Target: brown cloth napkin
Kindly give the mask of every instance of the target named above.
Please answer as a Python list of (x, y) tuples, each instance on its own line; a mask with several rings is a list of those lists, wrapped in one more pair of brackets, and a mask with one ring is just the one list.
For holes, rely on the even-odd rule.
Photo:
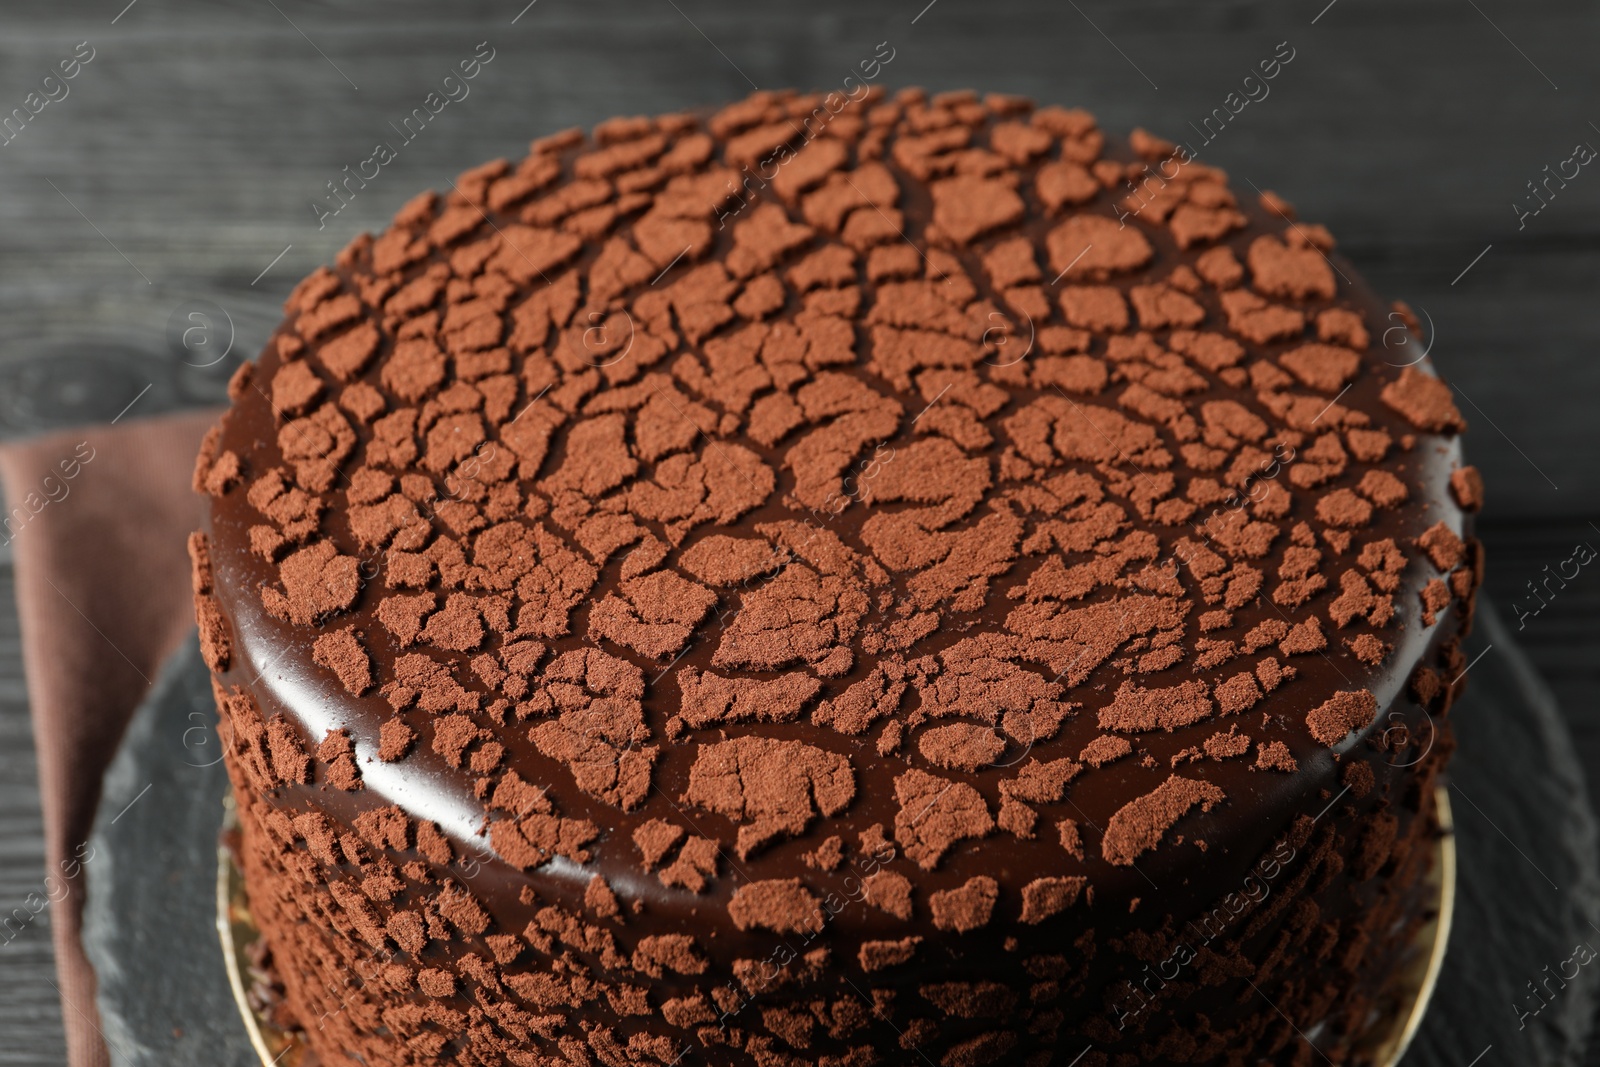
[[(104, 773), (132, 716), (164, 661), (194, 624), (185, 537), (200, 523), (205, 500), (190, 489), (195, 453), (217, 411), (210, 410), (109, 427), (94, 427), (0, 447), (0, 474), (11, 524), (0, 535), (12, 538), (24, 662), (36, 741), (48, 868), (54, 872), (90, 834)], [(106, 1067), (110, 1060), (98, 1022), (94, 976), (79, 937), (86, 879), (94, 877), (92, 863), (68, 883), (71, 894), (53, 906), (52, 929), (71, 1067)]]

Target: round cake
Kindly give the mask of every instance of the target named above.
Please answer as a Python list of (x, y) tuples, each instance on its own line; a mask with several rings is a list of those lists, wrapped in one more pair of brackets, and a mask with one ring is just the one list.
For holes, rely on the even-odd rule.
[(211, 518), (190, 540), (201, 645), (215, 678), (249, 904), (267, 947), (277, 1012), (328, 1065), (1027, 1065), (1362, 1063), (1399, 1006), (1389, 980), (1438, 901), (1427, 882), (1439, 829), (1435, 799), (1483, 556), (1467, 525), (1483, 491), (1457, 444), (1464, 424), (1402, 305), (1380, 305), (1316, 226), (1271, 193), (1243, 199), (1190, 149), (1141, 132), (1113, 142), (1089, 114), (1005, 96), (759, 93), (715, 113), (625, 118), (536, 140), (522, 161), (494, 160), (417, 199), (297, 286), (271, 343), (231, 381), (232, 407), (206, 441), (195, 472)]

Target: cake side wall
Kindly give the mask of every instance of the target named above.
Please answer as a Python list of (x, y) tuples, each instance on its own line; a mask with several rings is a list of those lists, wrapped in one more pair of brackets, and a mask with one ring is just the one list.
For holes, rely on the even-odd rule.
[[(415, 828), (354, 821), (348, 805), (333, 816), (313, 786), (279, 776), (266, 720), (248, 693), (219, 679), (220, 707), (242, 827), (242, 858), (252, 902), (294, 1014), (321, 1050), (349, 1049), (369, 1064), (494, 1061), (494, 1055), (556, 1055), (566, 1038), (606, 1063), (673, 1061), (768, 1065), (886, 1062), (867, 1050), (902, 1049), (945, 1063), (1045, 1063), (1052, 1050), (1088, 1047), (1083, 1063), (1224, 1061), (1260, 1048), (1284, 1049), (1306, 1033), (1332, 1062), (1363, 1062), (1353, 1053), (1367, 1026), (1392, 1012), (1385, 981), (1434, 902), (1425, 881), (1437, 832), (1432, 789), (1452, 747), (1446, 692), (1426, 708), (1409, 694), (1392, 708), (1388, 739), (1402, 726), (1414, 741), (1389, 752), (1374, 744), (1345, 763), (1374, 771), (1315, 815), (1299, 812), (1237, 887), (1192, 915), (1141, 930), (1099, 913), (967, 935), (907, 973), (844, 976), (795, 947), (744, 960), (782, 965), (763, 968), (712, 966), (687, 975), (640, 952), (641, 918), (528, 900), (512, 914), (495, 914), (471, 891), (458, 853), (430, 838), (430, 856), (415, 848)], [(1425, 666), (1460, 672), (1460, 647), (1442, 629)], [(551, 895), (539, 877), (502, 866), (492, 876), (525, 882), (533, 894)], [(310, 757), (310, 782), (324, 780), (329, 765)], [(294, 759), (280, 734), (277, 767)], [(400, 941), (419, 933), (425, 940), (411, 952)]]

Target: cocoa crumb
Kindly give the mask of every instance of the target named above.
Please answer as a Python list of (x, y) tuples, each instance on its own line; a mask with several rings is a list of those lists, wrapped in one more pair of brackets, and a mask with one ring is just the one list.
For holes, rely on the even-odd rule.
[(913, 958), (923, 938), (911, 936), (894, 941), (876, 940), (863, 942), (858, 952), (858, 961), (863, 970), (870, 973), (908, 962)]
[(1080, 832), (1076, 820), (1064, 819), (1057, 823), (1058, 836), (1060, 844), (1067, 853), (1080, 860), (1084, 860), (1084, 852)]
[(415, 740), (415, 732), (399, 718), (388, 718), (381, 724), (378, 757), (382, 762), (395, 762), (405, 757)]
[(895, 791), (901, 808), (895, 818), (895, 837), (910, 858), (924, 869), (933, 870), (949, 848), (962, 839), (987, 836), (996, 826), (981, 795), (968, 784), (941, 779), (917, 770), (911, 770), (895, 779)]
[(1399, 378), (1384, 387), (1379, 396), (1383, 403), (1406, 418), (1417, 429), (1432, 432), (1458, 433), (1466, 428), (1465, 422), (1454, 403), (1450, 388), (1436, 377), (1408, 366), (1402, 370)]
[(1287, 747), (1282, 741), (1275, 740), (1257, 746), (1257, 759), (1254, 765), (1255, 769), (1293, 772), (1298, 770), (1299, 766)]
[(1343, 740), (1352, 731), (1364, 728), (1371, 723), (1377, 711), (1377, 700), (1369, 690), (1362, 689), (1336, 693), (1306, 715), (1306, 723), (1313, 737), (1322, 744), (1332, 746)]
[(353, 695), (360, 696), (373, 685), (371, 662), (365, 648), (351, 627), (325, 633), (313, 643), (313, 661), (334, 672), (346, 690)]
[(1206, 812), (1225, 798), (1224, 792), (1212, 783), (1172, 775), (1153, 791), (1127, 803), (1109, 819), (1102, 842), (1102, 855), (1110, 863), (1121, 866), (1132, 865), (1139, 855), (1156, 847), (1174, 823), (1196, 805)]
[(1110, 735), (1102, 735), (1091, 742), (1079, 753), (1078, 760), (1097, 768), (1132, 753), (1132, 746), (1126, 739)]
[(1475, 512), (1481, 509), (1484, 496), (1482, 478), (1476, 468), (1471, 466), (1463, 466), (1452, 472), (1450, 478), (1450, 488), (1455, 501), (1464, 511)]
[(1023, 904), (1020, 918), (1023, 923), (1037, 924), (1075, 904), (1087, 883), (1087, 878), (1080, 876), (1036, 878), (1023, 888)]
[(965, 933), (988, 924), (999, 893), (998, 883), (988, 876), (977, 876), (967, 880), (960, 888), (930, 894), (929, 904), (935, 926), (939, 929)]
[(894, 871), (880, 870), (864, 879), (862, 883), (866, 900), (872, 905), (899, 919), (908, 920), (912, 914), (912, 887), (910, 881), (904, 876)]
[(729, 914), (738, 929), (766, 928), (781, 933), (816, 933), (822, 929), (824, 917), (819, 900), (805, 888), (798, 879), (776, 879), (748, 883), (736, 889), (728, 905)]

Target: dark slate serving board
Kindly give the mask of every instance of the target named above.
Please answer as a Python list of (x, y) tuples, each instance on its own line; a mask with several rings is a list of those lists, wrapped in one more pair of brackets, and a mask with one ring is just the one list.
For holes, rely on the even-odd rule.
[[(1491, 609), (1485, 610), (1468, 654), (1475, 658), (1468, 693), (1452, 713), (1461, 746), (1452, 765), (1452, 795), (1459, 849), (1457, 910), (1443, 977), (1405, 1067), (1458, 1067), (1512, 1063), (1570, 1067), (1580, 1064), (1600, 983), (1600, 966), (1587, 966), (1537, 1013), (1518, 1014), (1536, 1005), (1524, 986), (1561, 967), (1579, 943), (1600, 944), (1600, 873), (1595, 869), (1596, 830), (1567, 733), (1546, 690)], [(133, 724), (106, 781), (92, 844), (96, 851), (84, 929), (85, 945), (100, 977), (99, 1002), (103, 1026), (116, 1067), (257, 1067), (228, 985), (215, 926), (216, 849), (226, 788), (205, 668), (192, 641), (169, 662)]]
[(223, 766), (208, 673), (192, 637), (166, 665), (134, 718), (106, 778), (92, 836), (93, 880), (85, 908), (83, 941), (98, 978), (102, 1029), (116, 1067), (202, 1067), (255, 1067), (259, 1062), (251, 1047), (230, 990), (216, 926), (218, 845), (228, 780)]

